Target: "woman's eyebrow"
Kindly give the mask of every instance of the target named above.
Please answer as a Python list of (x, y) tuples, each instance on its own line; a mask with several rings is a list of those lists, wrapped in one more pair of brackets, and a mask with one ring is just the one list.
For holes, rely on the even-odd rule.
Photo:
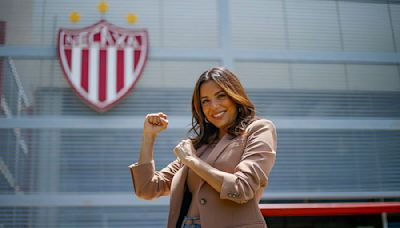
[(220, 90), (218, 91), (213, 95), (216, 95), (222, 92), (222, 93), (226, 93), (225, 92), (224, 90)]
[[(214, 95), (216, 95), (222, 92), (224, 92), (224, 90), (220, 90), (214, 93)], [(200, 99), (208, 98), (208, 96), (202, 96), (204, 97), (200, 97)]]

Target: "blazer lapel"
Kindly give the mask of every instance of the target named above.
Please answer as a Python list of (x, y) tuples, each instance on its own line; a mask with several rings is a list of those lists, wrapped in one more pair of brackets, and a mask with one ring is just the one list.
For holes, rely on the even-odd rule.
[[(215, 162), (224, 150), (232, 141), (233, 137), (227, 134), (221, 138), (221, 139), (210, 153), (209, 157), (206, 159), (211, 166), (213, 166)], [(198, 190), (202, 187), (205, 181), (203, 180), (205, 179), (201, 179)]]
[(207, 160), (211, 166), (213, 166), (215, 162), (224, 150), (232, 141), (233, 137), (227, 134), (225, 134), (217, 144), (211, 152)]

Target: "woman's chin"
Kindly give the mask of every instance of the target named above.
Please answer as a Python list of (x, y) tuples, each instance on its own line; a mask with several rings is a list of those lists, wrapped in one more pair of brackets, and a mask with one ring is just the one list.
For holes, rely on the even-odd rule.
[(213, 125), (215, 126), (219, 129), (223, 128), (227, 125), (223, 123), (225, 122), (218, 122)]

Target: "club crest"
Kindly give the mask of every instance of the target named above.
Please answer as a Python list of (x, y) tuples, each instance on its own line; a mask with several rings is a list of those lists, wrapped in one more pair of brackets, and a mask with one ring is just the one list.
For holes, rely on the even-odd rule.
[(140, 77), (147, 60), (148, 50), (148, 34), (146, 29), (128, 29), (118, 27), (104, 20), (102, 20), (91, 26), (81, 29), (72, 29), (60, 28), (58, 36), (58, 52), (60, 64), (64, 72), (64, 75), (69, 84), (82, 100), (91, 107), (100, 112), (105, 112), (111, 108), (125, 97), (135, 85)]

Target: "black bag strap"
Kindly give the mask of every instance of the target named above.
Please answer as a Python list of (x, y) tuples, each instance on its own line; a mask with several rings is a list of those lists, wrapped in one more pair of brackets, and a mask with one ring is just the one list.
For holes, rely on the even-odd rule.
[(180, 210), (180, 212), (176, 226), (176, 228), (181, 228), (183, 221), (184, 217), (187, 215), (192, 199), (192, 194), (188, 189), (187, 184), (185, 184), (185, 190), (183, 198), (182, 203)]

